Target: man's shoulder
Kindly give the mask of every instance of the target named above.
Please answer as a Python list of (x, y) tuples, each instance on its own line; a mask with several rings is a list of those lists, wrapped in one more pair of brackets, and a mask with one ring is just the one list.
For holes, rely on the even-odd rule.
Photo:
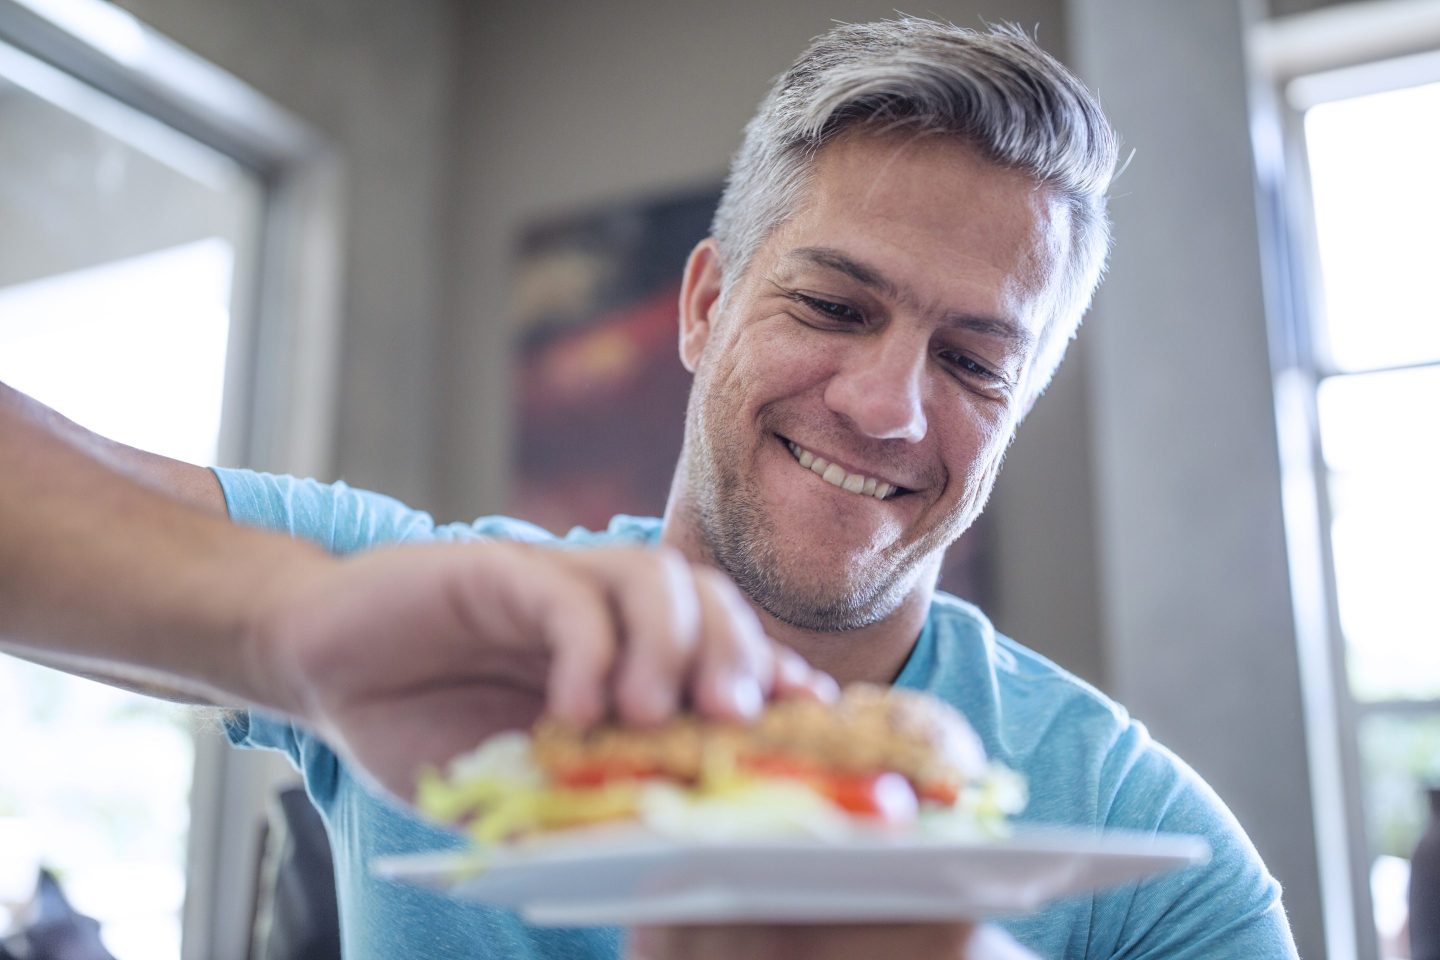
[(910, 685), (925, 686), (943, 695), (947, 686), (977, 687), (1003, 701), (1026, 704), (1023, 715), (1036, 708), (1051, 712), (1066, 710), (1092, 718), (1093, 722), (1117, 729), (1131, 722), (1125, 709), (1085, 680), (1050, 659), (998, 631), (983, 611), (971, 602), (937, 591), (931, 603), (925, 628), (911, 663), (900, 677)]
[(1118, 757), (1149, 746), (1148, 734), (1119, 704), (1055, 662), (996, 631), (987, 617), (973, 604), (937, 593), (919, 644), (896, 683), (929, 691), (959, 709), (981, 737), (989, 757), (1023, 774), (1031, 784), (1031, 803), (1025, 819), (1101, 827), (1118, 786), (1111, 769)]

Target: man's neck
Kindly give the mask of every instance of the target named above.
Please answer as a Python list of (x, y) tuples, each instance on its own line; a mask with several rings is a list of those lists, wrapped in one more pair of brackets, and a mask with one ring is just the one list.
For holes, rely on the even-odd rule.
[[(842, 685), (855, 682), (891, 684), (905, 665), (917, 642), (926, 620), (934, 590), (935, 575), (923, 573), (900, 605), (886, 617), (868, 626), (848, 631), (823, 631), (804, 628), (780, 620), (754, 602), (750, 603), (770, 636), (795, 650), (813, 666), (828, 673)], [(661, 543), (679, 550), (691, 563), (714, 563), (701, 544), (693, 523), (687, 523), (673, 490), (661, 534)]]
[(757, 613), (770, 636), (797, 651), (813, 666), (828, 673), (843, 686), (855, 682), (892, 684), (912, 653), (924, 626), (933, 589), (917, 586), (896, 611), (871, 626), (843, 632), (826, 632), (809, 630), (779, 621), (765, 611), (757, 608)]

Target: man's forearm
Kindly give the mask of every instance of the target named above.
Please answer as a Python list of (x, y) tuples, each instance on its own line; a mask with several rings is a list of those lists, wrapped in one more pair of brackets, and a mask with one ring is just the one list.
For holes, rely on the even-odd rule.
[(288, 692), (256, 654), (254, 618), (272, 587), (333, 561), (317, 549), (284, 538), (245, 529), (170, 498), (113, 469), (61, 428), (62, 422), (42, 406), (0, 386), (0, 597), (0, 642), (41, 659), (56, 658), (84, 673), (88, 664), (98, 673), (119, 672), (142, 683), (150, 676), (163, 686), (185, 688), (215, 702), (247, 702), (291, 711)]

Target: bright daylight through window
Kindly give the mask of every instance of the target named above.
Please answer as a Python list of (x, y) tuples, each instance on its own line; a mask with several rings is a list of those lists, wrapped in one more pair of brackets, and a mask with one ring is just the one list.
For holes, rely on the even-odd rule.
[[(103, 436), (201, 464), (216, 462), (232, 323), (232, 291), (244, 284), (261, 204), (261, 190), (251, 174), (217, 153), (0, 43), (0, 378)], [(0, 740), (6, 773), (0, 782), (0, 935), (26, 924), (40, 869), (53, 873), (74, 909), (99, 921), (104, 945), (119, 960), (179, 960), (194, 752), (193, 719), (186, 709), (0, 655)]]
[(1432, 610), (1440, 565), (1440, 315), (1440, 195), (1434, 179), (1440, 164), (1440, 81), (1318, 103), (1304, 112), (1303, 133), (1312, 199), (1318, 294), (1308, 339), (1320, 452), (1317, 464), (1322, 510), (1328, 515), (1334, 610), (1345, 672), (1340, 715), (1353, 721), (1343, 735), (1353, 737), (1364, 829), (1381, 957), (1409, 957), (1404, 928), (1408, 860), (1426, 820), (1425, 787), (1440, 787), (1440, 624)]

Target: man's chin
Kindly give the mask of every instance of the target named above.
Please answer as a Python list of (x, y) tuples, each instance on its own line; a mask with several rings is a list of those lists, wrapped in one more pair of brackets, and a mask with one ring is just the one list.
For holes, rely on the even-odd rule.
[(797, 628), (824, 633), (839, 633), (861, 629), (885, 619), (900, 605), (904, 593), (893, 584), (854, 578), (853, 570), (825, 579), (823, 571), (807, 570), (801, 578), (766, 577), (760, 582), (741, 585), (756, 603), (777, 620)]

